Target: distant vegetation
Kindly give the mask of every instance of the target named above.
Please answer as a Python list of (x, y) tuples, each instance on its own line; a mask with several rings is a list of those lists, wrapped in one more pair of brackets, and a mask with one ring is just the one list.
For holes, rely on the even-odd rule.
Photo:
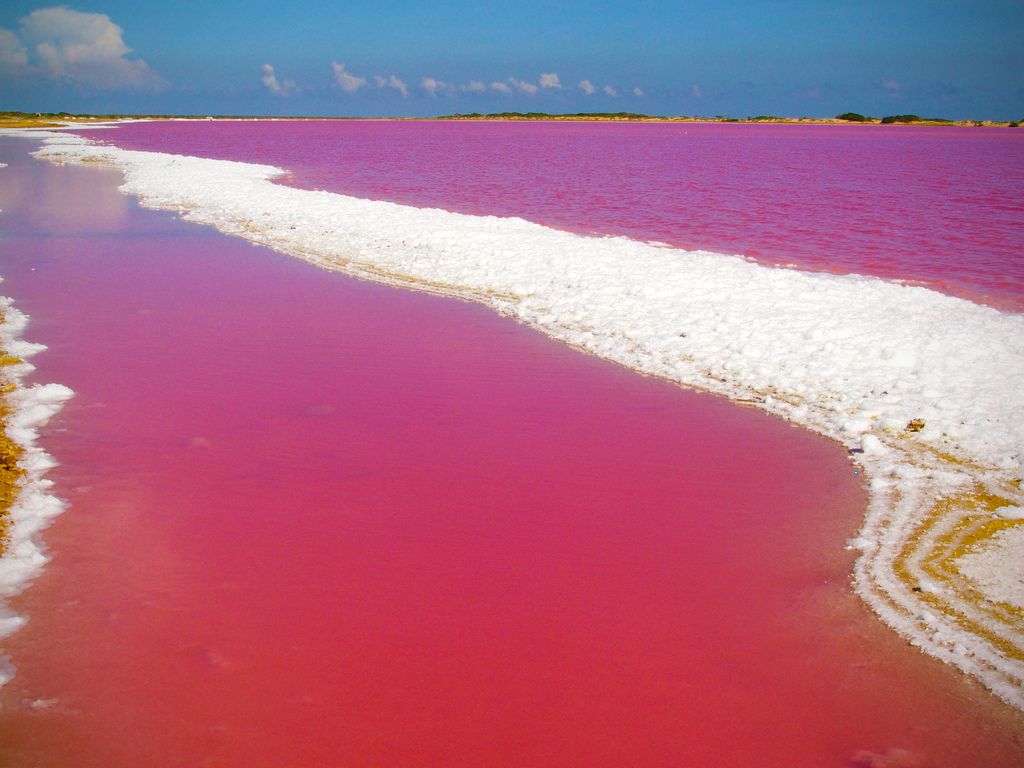
[[(899, 115), (883, 117), (880, 122), (883, 124), (890, 124), (901, 123), (905, 124), (914, 123), (945, 124), (953, 124), (954, 121), (943, 118), (922, 118), (916, 115), (910, 114), (905, 115)], [(959, 121), (962, 123), (972, 123), (981, 125), (983, 121)]]
[(955, 121), (943, 118), (931, 118), (910, 114), (891, 115), (880, 118), (876, 118), (851, 112), (836, 115), (836, 120), (860, 123), (874, 123), (886, 125), (901, 124), (946, 125), (989, 125), (998, 124), (991, 121), (973, 121), (967, 120)]
[[(852, 112), (843, 113), (833, 118), (790, 118), (771, 115), (761, 115), (741, 119), (724, 115), (709, 117), (687, 116), (661, 116), (630, 112), (583, 112), (571, 113), (515, 112), (484, 113), (474, 112), (465, 114), (459, 113), (432, 118), (383, 118), (397, 120), (437, 119), (444, 120), (494, 120), (527, 121), (535, 120), (568, 121), (722, 123), (831, 124), (841, 123), (992, 127), (997, 126), (1019, 127), (1024, 121), (1005, 121), (951, 120), (940, 118), (924, 118), (911, 114), (886, 116), (880, 119)], [(61, 122), (111, 121), (130, 118), (153, 119), (170, 119), (321, 120), (341, 119), (352, 120), (381, 118), (365, 118), (310, 116), (195, 115), (113, 114), (75, 114), (61, 111), (42, 113), (30, 112), (0, 111), (0, 128), (35, 127), (53, 126)]]
[(1019, 123), (964, 120), (954, 121), (943, 118), (931, 118), (910, 114), (895, 115), (878, 118), (848, 111), (833, 118), (795, 118), (772, 115), (762, 115), (739, 118), (722, 115), (711, 117), (679, 116), (667, 117), (628, 112), (602, 113), (584, 113), (509, 112), (485, 113), (474, 112), (445, 115), (438, 118), (444, 120), (504, 120), (521, 121), (540, 120), (563, 121), (645, 121), (690, 122), (809, 124), (848, 123), (893, 125), (898, 124), (976, 126), (1015, 126)]

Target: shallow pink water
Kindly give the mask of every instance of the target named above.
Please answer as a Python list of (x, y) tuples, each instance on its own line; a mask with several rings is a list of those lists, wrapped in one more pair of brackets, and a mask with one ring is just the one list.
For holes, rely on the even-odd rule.
[(973, 684), (890, 635), (851, 593), (845, 540), (858, 526), (864, 497), (841, 448), (774, 419), (579, 354), (475, 306), (357, 282), (135, 206), (114, 191), (117, 175), (95, 169), (54, 168), (19, 156), (5, 143), (2, 259), (3, 287), (33, 319), (29, 338), (51, 346), (39, 359), (40, 380), (65, 382), (78, 393), (42, 438), (64, 465), (51, 474), (72, 506), (45, 535), (54, 561), (15, 606), (32, 619), (4, 644), (19, 673), (0, 693), (0, 765), (90, 766), (583, 765), (848, 766), (859, 752), (937, 766), (1019, 766), (1021, 718)]
[(293, 172), (284, 183), (461, 212), (521, 217), (572, 231), (618, 234), (828, 271), (860, 273), (924, 283), (934, 288), (1019, 311), (1024, 310), (1024, 205), (1018, 192), (1024, 185), (1024, 130), (928, 127), (689, 124), (483, 123), (365, 121), (130, 123), (98, 136), (123, 147), (272, 164)]

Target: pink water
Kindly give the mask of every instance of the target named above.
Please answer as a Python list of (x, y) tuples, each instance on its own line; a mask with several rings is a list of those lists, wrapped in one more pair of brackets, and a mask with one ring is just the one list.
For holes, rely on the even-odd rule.
[(400, 122), (390, 121), (140, 123), (124, 125), (102, 137), (123, 147), (272, 164), (293, 172), (284, 183), (475, 214), (514, 215), (572, 231), (616, 234), (720, 252), (745, 254), (772, 263), (790, 263), (817, 270), (859, 273), (923, 283), (937, 289), (1018, 311), (1024, 310), (1024, 154), (1024, 130), (893, 126), (674, 124)]
[(0, 693), (0, 765), (93, 768), (153, 766), (852, 766), (1016, 766), (1024, 759), (1022, 719), (983, 690), (892, 636), (851, 593), (845, 540), (858, 528), (865, 496), (841, 448), (753, 410), (677, 388), (570, 350), (474, 305), (357, 282), (138, 207), (115, 191), (117, 174), (96, 169), (58, 168), (28, 160), (13, 141), (2, 145), (2, 286), (33, 319), (29, 336), (51, 348), (37, 359), (40, 380), (66, 383), (78, 393), (42, 437), (63, 465), (50, 475), (72, 506), (45, 534), (53, 562), (14, 606), (32, 620), (3, 644), (19, 673)]

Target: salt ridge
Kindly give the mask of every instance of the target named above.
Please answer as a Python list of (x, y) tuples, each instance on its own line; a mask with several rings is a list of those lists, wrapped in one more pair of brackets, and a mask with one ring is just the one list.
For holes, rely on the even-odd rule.
[[(21, 593), (32, 579), (38, 575), (48, 559), (37, 536), (64, 509), (65, 503), (49, 492), (53, 484), (43, 474), (57, 463), (37, 443), (38, 431), (74, 393), (69, 388), (56, 384), (24, 386), (23, 379), (35, 369), (26, 359), (45, 349), (43, 345), (30, 343), (20, 337), (28, 322), (27, 316), (14, 307), (11, 298), (0, 296), (0, 348), (23, 361), (3, 368), (1, 382), (14, 388), (4, 396), (11, 410), (7, 417), (6, 429), (9, 437), (24, 449), (18, 465), (25, 471), (20, 479), (18, 493), (8, 512), (8, 539), (0, 564), (0, 638), (6, 637), (24, 625), (26, 618), (15, 613), (5, 600)], [(0, 656), (0, 685), (5, 684), (13, 675), (13, 666), (6, 657)]]
[(860, 551), (854, 573), (855, 588), (885, 621), (915, 645), (978, 678), (1004, 700), (1024, 710), (1024, 616), (1008, 599), (1024, 574), (1024, 552), (1007, 547), (1005, 531), (1023, 521), (996, 511), (1024, 504), (1021, 481), (1024, 452), (1024, 318), (925, 289), (863, 276), (813, 273), (763, 266), (738, 257), (610, 237), (594, 238), (551, 229), (521, 219), (474, 216), (275, 185), (287, 171), (268, 166), (119, 149), (60, 132), (11, 132), (45, 139), (36, 156), (50, 161), (110, 165), (124, 172), (123, 192), (139, 196), (145, 206), (167, 210), (332, 270), (477, 301), (577, 347), (644, 372), (757, 406), (843, 443), (868, 477), (869, 503), (863, 528), (850, 545)]

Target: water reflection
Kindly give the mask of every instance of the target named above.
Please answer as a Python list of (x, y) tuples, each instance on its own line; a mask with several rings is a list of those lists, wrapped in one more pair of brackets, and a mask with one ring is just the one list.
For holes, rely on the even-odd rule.
[[(119, 177), (119, 171), (98, 166), (88, 168), (88, 173), (68, 174), (58, 166), (33, 159), (20, 151), (29, 143), (23, 140), (6, 139), (0, 147), (0, 162), (8, 163), (8, 167), (0, 169), (0, 210), (10, 213), (19, 213), (29, 228), (43, 231), (50, 235), (84, 234), (121, 232), (127, 228), (130, 200), (124, 195), (95, 194), (96, 188), (109, 186), (111, 178)], [(6, 216), (3, 230), (10, 232), (17, 229)]]

